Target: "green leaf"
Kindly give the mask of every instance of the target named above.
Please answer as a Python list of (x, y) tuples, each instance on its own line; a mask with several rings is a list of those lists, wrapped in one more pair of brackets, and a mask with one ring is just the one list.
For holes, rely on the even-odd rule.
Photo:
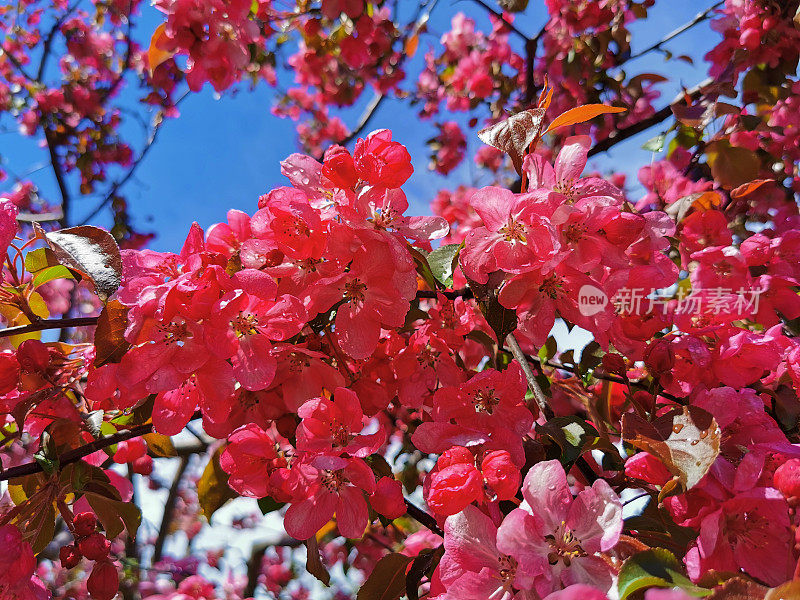
[(453, 287), (453, 277), (454, 269), (457, 263), (458, 257), (462, 244), (450, 244), (434, 249), (427, 257), (428, 265), (435, 279), (448, 288)]
[(60, 265), (54, 254), (49, 248), (40, 248), (31, 251), (26, 254), (24, 261), (25, 270), (30, 273), (35, 273), (48, 267)]
[(493, 331), (500, 346), (504, 345), (507, 336), (515, 330), (517, 326), (517, 318), (516, 311), (507, 308), (500, 304), (497, 294), (497, 289), (488, 284), (480, 284), (474, 281), (468, 279), (468, 284), (473, 293), (479, 307), (487, 322)]
[(687, 577), (680, 573), (680, 563), (672, 553), (662, 548), (654, 548), (649, 550), (635, 554), (624, 562), (619, 574), (618, 585), (620, 600), (624, 600), (637, 591), (653, 587), (666, 588), (678, 587), (695, 597), (704, 597), (710, 595), (711, 591), (694, 585)]
[(552, 418), (544, 424), (536, 426), (536, 431), (551, 438), (562, 449), (561, 459), (564, 464), (572, 464), (585, 451), (591, 448), (594, 443), (599, 437), (597, 430), (589, 423), (577, 416), (566, 416)]
[(431, 290), (436, 290), (437, 286), (436, 279), (433, 274), (426, 255), (420, 249), (409, 246), (409, 250), (415, 263), (417, 272)]
[(75, 278), (69, 269), (61, 265), (55, 265), (57, 266), (48, 267), (37, 272), (34, 276), (32, 280), (34, 287), (38, 287), (56, 279), (70, 279), (74, 280)]
[(270, 497), (266, 497), (258, 499), (257, 504), (263, 515), (271, 513), (281, 509), (286, 503), (278, 502)]
[(406, 593), (406, 570), (414, 558), (397, 553), (391, 553), (380, 559), (376, 564), (372, 572), (359, 590), (357, 596), (357, 600), (397, 600)]
[(662, 133), (645, 142), (641, 148), (647, 151), (658, 153), (662, 151), (665, 143), (666, 137), (666, 133)]

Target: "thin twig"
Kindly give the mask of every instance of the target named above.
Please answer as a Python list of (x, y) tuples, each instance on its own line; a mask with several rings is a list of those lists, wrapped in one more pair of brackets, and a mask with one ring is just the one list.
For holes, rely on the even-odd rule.
[[(151, 132), (143, 149), (126, 174), (112, 185), (105, 197), (92, 212), (81, 221), (80, 225), (85, 225), (102, 211), (108, 204), (112, 202), (120, 188), (128, 182), (142, 163), (152, 147), (164, 122), (164, 115), (158, 115), (154, 121)], [(176, 107), (191, 93), (187, 90), (175, 103)]]
[(408, 515), (416, 520), (431, 531), (443, 537), (444, 537), (444, 533), (437, 523), (434, 517), (415, 505), (410, 501), (406, 499), (405, 502)]
[(163, 548), (170, 529), (171, 524), (181, 482), (189, 463), (189, 455), (181, 457), (177, 471), (172, 483), (164, 506), (164, 510), (156, 541), (154, 545), (154, 551), (152, 561), (152, 565), (157, 563), (162, 559)]
[(633, 60), (655, 50), (660, 50), (662, 46), (698, 24), (710, 18), (711, 13), (718, 7), (724, 4), (724, 0), (720, 0), (705, 10), (697, 14), (693, 19), (669, 33), (660, 40), (652, 45), (636, 53), (631, 54), (624, 62)]
[(29, 324), (9, 327), (0, 330), (0, 338), (4, 337), (46, 330), (85, 326), (93, 326), (97, 324), (98, 317), (75, 317), (73, 318), (53, 319), (39, 320)]
[(513, 24), (506, 20), (503, 14), (492, 7), (482, 0), (472, 0), (504, 23), (505, 26), (511, 31), (527, 42), (531, 40), (531, 39), (513, 25)]
[(551, 411), (548, 405), (547, 400), (539, 384), (536, 380), (535, 376), (525, 355), (513, 334), (509, 333), (506, 338), (506, 343), (509, 347), (515, 359), (520, 365), (527, 380), (529, 387), (533, 394), (540, 411), (544, 414), (549, 414)]
[(68, 224), (71, 199), (66, 183), (63, 170), (56, 149), (57, 144), (50, 129), (44, 126), (45, 139), (54, 175), (61, 195), (62, 203), (62, 217), (60, 221), (62, 227), (66, 227)]
[(371, 120), (382, 103), (386, 98), (385, 94), (381, 93), (377, 93), (366, 107), (354, 129), (343, 139), (339, 143), (339, 145), (344, 146), (356, 138), (364, 130)]

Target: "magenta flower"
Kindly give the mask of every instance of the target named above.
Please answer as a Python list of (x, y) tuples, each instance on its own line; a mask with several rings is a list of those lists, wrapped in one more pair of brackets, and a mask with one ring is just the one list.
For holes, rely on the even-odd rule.
[(566, 586), (579, 583), (588, 583), (609, 591), (615, 583), (609, 564), (598, 555), (616, 546), (622, 527), (622, 505), (617, 495), (604, 480), (599, 480), (573, 497), (567, 482), (565, 470), (556, 459), (535, 464), (526, 475), (522, 489), (527, 505), (514, 510), (505, 518), (498, 531), (497, 549), (514, 558), (518, 564), (517, 585), (522, 589), (534, 589), (542, 596)]

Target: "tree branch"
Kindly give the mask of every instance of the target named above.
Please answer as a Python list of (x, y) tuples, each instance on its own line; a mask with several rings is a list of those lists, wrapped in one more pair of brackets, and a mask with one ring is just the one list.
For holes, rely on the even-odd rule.
[(463, 288), (456, 290), (437, 291), (419, 290), (416, 293), (416, 299), (436, 299), (440, 295), (442, 295), (449, 299), (455, 299), (460, 297), (466, 299), (474, 298), (473, 291), (468, 288)]
[(444, 537), (444, 533), (437, 523), (434, 517), (415, 505), (410, 501), (406, 499), (405, 502), (407, 509), (407, 514), (416, 520), (421, 524), (438, 535)]
[(537, 381), (526, 356), (520, 347), (513, 333), (509, 333), (506, 338), (506, 343), (509, 347), (515, 359), (520, 365), (524, 373), (530, 389), (542, 414), (548, 415), (552, 413), (547, 402), (547, 399)]
[[(152, 423), (134, 427), (128, 430), (119, 431), (118, 433), (98, 439), (88, 444), (63, 453), (57, 460), (60, 467), (73, 463), (97, 451), (112, 445), (144, 435), (152, 431)], [(0, 472), (0, 481), (8, 480), (41, 472), (44, 470), (39, 463), (34, 461), (13, 467)]]
[(178, 497), (178, 493), (183, 476), (189, 464), (189, 455), (181, 457), (177, 471), (171, 486), (164, 506), (164, 510), (156, 541), (154, 545), (154, 551), (152, 559), (152, 564), (159, 562), (162, 557), (164, 544), (169, 533), (169, 529), (171, 524), (176, 502)]
[(84, 326), (92, 326), (97, 324), (98, 317), (76, 317), (74, 318), (52, 319), (41, 320), (25, 325), (9, 327), (0, 330), (0, 338), (10, 336), (45, 330)]
[(724, 0), (720, 0), (709, 7), (705, 10), (697, 14), (693, 19), (669, 33), (660, 40), (652, 45), (636, 53), (630, 55), (624, 62), (628, 62), (655, 50), (660, 50), (662, 46), (698, 24), (710, 18), (711, 13), (718, 7), (724, 4)]
[(66, 227), (68, 224), (71, 199), (69, 191), (66, 184), (64, 175), (56, 149), (56, 143), (53, 138), (53, 134), (48, 127), (44, 126), (44, 130), (46, 143), (54, 175), (61, 195), (62, 203), (62, 216), (60, 223), (62, 227)]
[(590, 157), (606, 151), (617, 144), (638, 134), (668, 119), (672, 114), (672, 107), (685, 101), (687, 95), (694, 100), (702, 96), (705, 88), (712, 84), (714, 79), (707, 79), (684, 93), (680, 94), (669, 104), (650, 116), (624, 128), (614, 131), (607, 137), (599, 141), (589, 150), (588, 155)]
[[(520, 37), (523, 41), (528, 42), (532, 40), (518, 29), (510, 22), (506, 20), (503, 14), (492, 7), (482, 0), (472, 0), (482, 7), (488, 12), (504, 23), (505, 26), (511, 31)], [(538, 40), (539, 35), (535, 38), (533, 38)]]
[[(96, 207), (92, 212), (81, 221), (80, 225), (85, 225), (102, 211), (108, 204), (112, 202), (120, 188), (128, 182), (133, 176), (156, 141), (159, 132), (164, 122), (164, 115), (158, 115), (154, 120), (150, 134), (143, 149), (126, 174), (112, 185), (105, 197)], [(187, 90), (175, 103), (176, 108), (189, 94)]]
[(338, 144), (342, 146), (345, 146), (359, 135), (369, 123), (377, 110), (385, 99), (387, 97), (382, 93), (377, 93), (366, 107), (354, 129), (343, 139)]

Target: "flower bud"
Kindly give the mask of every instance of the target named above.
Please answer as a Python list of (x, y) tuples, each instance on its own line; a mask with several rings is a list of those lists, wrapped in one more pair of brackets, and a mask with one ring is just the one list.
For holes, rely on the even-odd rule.
[(388, 518), (393, 519), (400, 517), (406, 512), (406, 508), (405, 501), (403, 496), (400, 482), (385, 476), (380, 479), (377, 483), (375, 492), (370, 497), (370, 504), (374, 510)]
[(481, 464), (481, 470), (485, 480), (496, 496), (496, 500), (507, 500), (513, 498), (519, 489), (521, 473), (519, 469), (514, 465), (511, 459), (510, 453), (504, 450), (489, 452), (484, 458)]
[(82, 555), (91, 560), (99, 561), (107, 558), (110, 548), (110, 541), (102, 534), (96, 531), (80, 541), (78, 547)]
[(657, 340), (650, 343), (645, 350), (644, 357), (645, 366), (650, 374), (655, 377), (659, 377), (669, 372), (672, 368), (674, 364), (674, 355), (669, 343), (662, 340)]
[(117, 570), (113, 563), (109, 561), (102, 561), (95, 564), (86, 584), (87, 589), (91, 597), (95, 600), (112, 600), (116, 594), (119, 588), (119, 578)]
[(71, 569), (78, 565), (82, 557), (81, 553), (75, 545), (68, 545), (60, 548), (59, 553), (59, 557), (63, 568), (67, 569)]
[(97, 525), (97, 521), (95, 515), (90, 512), (83, 512), (76, 515), (73, 520), (74, 532), (76, 536), (85, 537), (95, 532)]
[(17, 351), (17, 358), (22, 370), (31, 373), (42, 373), (46, 371), (50, 361), (50, 354), (47, 346), (40, 341), (34, 339), (30, 339), (22, 342)]
[(132, 462), (131, 467), (133, 472), (144, 476), (148, 476), (152, 473), (153, 467), (153, 459), (148, 455), (143, 455)]
[(794, 459), (789, 460), (775, 470), (773, 481), (774, 486), (787, 498), (796, 497), (800, 497), (800, 459)]
[(341, 146), (335, 145), (328, 148), (324, 155), (322, 173), (337, 186), (344, 189), (352, 189), (358, 181), (358, 176), (355, 169), (354, 161), (348, 150)]

